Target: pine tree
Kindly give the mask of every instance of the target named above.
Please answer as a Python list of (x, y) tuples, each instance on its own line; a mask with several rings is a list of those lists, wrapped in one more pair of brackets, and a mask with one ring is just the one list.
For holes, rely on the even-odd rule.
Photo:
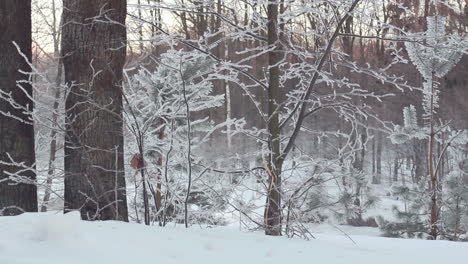
[(446, 18), (439, 16), (427, 17), (427, 30), (424, 35), (425, 39), (425, 45), (414, 42), (407, 42), (406, 45), (409, 57), (424, 79), (423, 88), (423, 104), (425, 125), (428, 130), (429, 139), (428, 166), (429, 176), (431, 180), (430, 193), (431, 191), (431, 218), (430, 216), (431, 229), (430, 233), (433, 239), (436, 239), (438, 234), (439, 206), (437, 205), (438, 197), (438, 193), (440, 190), (439, 182), (434, 161), (435, 157), (436, 131), (435, 115), (438, 107), (439, 92), (437, 79), (444, 76), (458, 63), (462, 56), (462, 50), (465, 44), (457, 35), (447, 35), (445, 30)]
[[(427, 190), (430, 198), (429, 221), (429, 230), (430, 238), (436, 239), (440, 232), (441, 192), (443, 182), (439, 179), (438, 172), (440, 165), (437, 161), (442, 159), (446, 152), (436, 155), (435, 150), (438, 135), (446, 130), (446, 125), (437, 126), (435, 116), (439, 107), (439, 84), (438, 79), (446, 75), (460, 60), (464, 50), (467, 46), (465, 42), (457, 35), (448, 35), (445, 30), (446, 24), (446, 18), (441, 16), (427, 17), (427, 31), (422, 34), (414, 34), (411, 41), (405, 43), (409, 58), (415, 66), (424, 79), (423, 88), (423, 117), (424, 123), (422, 127), (417, 126), (416, 110), (414, 106), (410, 106), (403, 109), (404, 121), (404, 127), (399, 126), (395, 126), (395, 131), (390, 137), (394, 143), (399, 144), (403, 143), (411, 139), (429, 139), (428, 152), (428, 169), (430, 181), (430, 185)], [(397, 215), (404, 217), (398, 210), (396, 210)], [(424, 41), (421, 43), (421, 36)], [(419, 210), (425, 207), (418, 207)], [(450, 143), (446, 143), (447, 148)]]
[(383, 232), (383, 236), (387, 237), (410, 238), (422, 238), (426, 236), (428, 228), (424, 217), (427, 217), (430, 205), (426, 197), (426, 186), (423, 180), (420, 185), (410, 186), (395, 185), (392, 189), (392, 195), (399, 198), (403, 203), (403, 208), (394, 205), (392, 210), (397, 221), (388, 221), (381, 216), (377, 217), (377, 220), (379, 227)]

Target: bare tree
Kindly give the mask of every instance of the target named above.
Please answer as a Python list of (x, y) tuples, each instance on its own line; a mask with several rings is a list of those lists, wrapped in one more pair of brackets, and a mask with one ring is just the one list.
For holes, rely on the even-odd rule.
[[(54, 191), (52, 187), (54, 179), (59, 178), (57, 174), (57, 167), (59, 160), (57, 162), (57, 154), (61, 148), (61, 131), (63, 127), (61, 123), (62, 117), (61, 109), (64, 102), (63, 91), (63, 63), (60, 52), (60, 44), (61, 34), (60, 30), (61, 24), (61, 9), (56, 0), (51, 0), (49, 3), (33, 1), (33, 9), (39, 15), (39, 19), (41, 26), (40, 30), (47, 38), (51, 38), (53, 49), (53, 54), (48, 54), (45, 47), (48, 43), (41, 39), (37, 40), (33, 38), (34, 45), (40, 48), (44, 53), (46, 57), (51, 60), (46, 63), (51, 63), (52, 71), (54, 75), (50, 81), (48, 73), (38, 73), (36, 74), (45, 78), (45, 85), (42, 84), (38, 77), (34, 82), (35, 100), (42, 100), (38, 97), (48, 93), (42, 91), (42, 87), (46, 85), (46, 89), (51, 89), (51, 101), (53, 101), (52, 110), (47, 102), (36, 105), (36, 109), (41, 109), (37, 111), (43, 111), (40, 106), (45, 106), (48, 111), (43, 112), (51, 112), (51, 116), (47, 115), (47, 117), (43, 118), (39, 115), (35, 115), (35, 131), (40, 130), (41, 125), (50, 130), (48, 146), (48, 163), (47, 174), (44, 189), (44, 193), (40, 207), (40, 211), (44, 212), (48, 210), (51, 198)], [(46, 119), (50, 125), (45, 123), (40, 119)], [(37, 156), (41, 155), (38, 151)]]
[(269, 146), (270, 154), (266, 165), (269, 178), (269, 183), (265, 213), (265, 233), (268, 235), (281, 235), (281, 175), (282, 167), (280, 139), (280, 128), (278, 103), (280, 102), (280, 75), (279, 62), (282, 58), (281, 47), (279, 44), (279, 33), (278, 16), (279, 10), (277, 1), (270, 1), (268, 5), (268, 44), (274, 47), (268, 54), (269, 64), (268, 106), (268, 120), (267, 124), (270, 135), (269, 142)]

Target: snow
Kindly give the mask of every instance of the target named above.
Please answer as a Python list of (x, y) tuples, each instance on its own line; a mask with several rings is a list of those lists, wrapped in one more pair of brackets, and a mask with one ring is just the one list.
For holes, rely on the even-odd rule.
[(60, 263), (75, 264), (111, 263), (115, 264), (124, 263), (181, 263), (202, 264), (234, 263), (238, 264), (257, 263), (325, 263), (329, 264), (346, 263), (374, 264), (397, 263), (463, 263), (468, 257), (468, 244), (444, 241), (409, 240), (372, 237), (377, 233), (369, 228), (339, 228), (349, 233), (356, 244), (337, 230), (329, 226), (317, 226), (315, 235), (317, 239), (310, 241), (280, 237), (267, 237), (260, 233), (247, 233), (231, 228), (222, 227), (210, 228), (203, 228), (196, 226), (187, 229), (171, 226), (163, 228), (110, 221), (106, 222), (92, 222), (80, 221), (78, 214), (32, 213), (13, 217), (0, 217), (0, 264), (51, 264)]

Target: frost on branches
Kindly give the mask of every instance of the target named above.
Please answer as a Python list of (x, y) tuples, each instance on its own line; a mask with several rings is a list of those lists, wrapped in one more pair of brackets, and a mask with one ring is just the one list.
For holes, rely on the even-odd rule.
[[(459, 62), (462, 57), (464, 48), (466, 50), (467, 43), (457, 34), (448, 35), (446, 32), (446, 18), (441, 16), (433, 16), (427, 18), (427, 24), (428, 30), (422, 34), (414, 34), (411, 41), (405, 43), (409, 58), (415, 66), (424, 79), (423, 89), (424, 99), (423, 108), (424, 106), (424, 116), (426, 120), (430, 118), (432, 112), (438, 108), (438, 94), (437, 79), (444, 76)], [(424, 40), (423, 43), (419, 43), (420, 38)]]
[[(433, 239), (440, 237), (459, 240), (462, 220), (466, 220), (466, 196), (461, 195), (462, 191), (457, 187), (467, 180), (466, 174), (460, 173), (456, 161), (462, 159), (458, 153), (460, 148), (465, 144), (466, 131), (453, 131), (446, 121), (437, 121), (436, 114), (439, 107), (439, 78), (443, 77), (453, 69), (460, 60), (468, 44), (458, 35), (445, 33), (446, 18), (439, 16), (427, 17), (427, 31), (422, 34), (413, 34), (411, 41), (406, 42), (407, 53), (410, 59), (424, 79), (422, 90), (424, 99), (422, 103), (424, 126), (418, 126), (416, 109), (413, 105), (403, 108), (404, 127), (396, 125), (390, 138), (394, 144), (402, 144), (412, 139), (420, 140), (422, 144), (428, 144), (428, 175), (422, 175), (424, 180), (410, 187), (402, 186), (393, 188), (394, 195), (402, 197), (404, 202), (404, 208), (394, 206), (393, 210), (398, 222), (391, 223), (379, 217), (380, 226), (386, 236), (426, 237)], [(453, 165), (448, 162), (455, 161)]]
[[(161, 55), (156, 71), (142, 68), (128, 82), (126, 119), (130, 131), (140, 130), (135, 135), (135, 140), (127, 145), (134, 152), (138, 148), (145, 160), (145, 174), (135, 173), (133, 207), (138, 222), (139, 213), (151, 218), (150, 221), (159, 221), (161, 226), (170, 221), (185, 223), (195, 218), (200, 222), (213, 224), (221, 221), (214, 214), (223, 207), (223, 201), (215, 194), (228, 192), (229, 184), (221, 184), (224, 178), (214, 177), (212, 172), (199, 164), (203, 164), (203, 155), (197, 155), (208, 141), (210, 135), (216, 130), (223, 128), (226, 124), (215, 124), (205, 116), (207, 110), (223, 106), (224, 95), (213, 95), (212, 75), (215, 70), (215, 63), (207, 56), (194, 51), (171, 50)], [(149, 190), (145, 199), (146, 184)], [(242, 125), (241, 121), (234, 125)], [(143, 197), (138, 193), (143, 191)], [(146, 206), (141, 206), (142, 201)]]

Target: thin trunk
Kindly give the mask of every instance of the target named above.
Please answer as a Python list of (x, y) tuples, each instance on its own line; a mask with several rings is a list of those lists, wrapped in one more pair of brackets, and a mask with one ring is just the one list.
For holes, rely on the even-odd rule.
[(376, 161), (376, 174), (377, 182), (380, 183), (382, 182), (382, 144), (383, 146), (382, 140), (383, 142), (382, 137), (380, 134), (380, 132), (378, 132), (377, 142)]
[(49, 157), (48, 172), (46, 182), (46, 186), (42, 204), (41, 207), (41, 212), (46, 212), (48, 207), (48, 203), (50, 199), (51, 193), (52, 184), (54, 176), (55, 168), (55, 164), (57, 148), (57, 134), (58, 108), (60, 104), (61, 88), (63, 69), (63, 61), (60, 55), (60, 49), (59, 40), (60, 38), (58, 28), (62, 25), (60, 20), (57, 24), (57, 18), (55, 0), (52, 0), (52, 16), (53, 20), (52, 25), (52, 35), (54, 42), (54, 58), (57, 59), (57, 71), (55, 81), (55, 88), (54, 103), (52, 111), (52, 116), (51, 133), (50, 137), (51, 139)]
[(231, 149), (232, 147), (232, 127), (230, 123), (232, 119), (232, 115), (231, 96), (231, 89), (229, 83), (230, 82), (226, 82), (225, 90), (226, 90), (225, 96), (226, 102), (225, 100), (226, 108), (226, 121), (228, 122), (227, 129), (227, 139), (228, 149)]
[(394, 159), (394, 163), (393, 178), (393, 182), (397, 182), (398, 180), (398, 175), (399, 165), (399, 161), (398, 157), (395, 157)]
[(174, 132), (174, 120), (172, 120), (170, 129), (171, 129), (169, 134), (171, 135), (169, 146), (169, 150), (167, 152), (165, 156), (164, 167), (164, 176), (166, 187), (164, 198), (164, 202), (162, 214), (162, 222), (163, 220), (162, 226), (165, 226), (167, 222), (168, 210), (169, 201), (170, 197), (170, 183), (168, 173), (169, 162), (169, 158), (171, 154), (173, 148), (174, 140), (173, 136)]
[[(159, 214), (161, 210), (162, 206), (162, 176), (163, 158), (163, 154), (161, 153), (157, 161), (158, 171), (156, 189), (155, 200), (156, 212)], [(160, 118), (160, 124), (163, 125), (158, 134), (158, 138), (161, 142), (164, 139), (165, 135), (166, 121), (162, 118)], [(159, 224), (161, 227), (162, 223), (162, 218), (158, 217)]]
[(378, 184), (378, 182), (376, 170), (376, 140), (374, 135), (374, 138), (372, 140), (372, 184)]
[(400, 174), (400, 175), (403, 186), (407, 185), (406, 184), (405, 174), (403, 173)]
[(58, 114), (60, 102), (60, 97), (61, 93), (60, 91), (60, 87), (62, 80), (62, 73), (63, 75), (62, 67), (63, 65), (61, 57), (58, 61), (57, 70), (57, 75), (55, 81), (55, 93), (53, 109), (52, 118), (52, 128), (50, 138), (51, 138), (50, 147), (48, 168), (48, 172), (46, 182), (46, 187), (44, 196), (41, 208), (41, 212), (46, 212), (50, 198), (51, 194), (51, 189), (55, 171), (55, 164), (57, 148), (57, 128)]
[(431, 183), (431, 212), (430, 223), (431, 227), (430, 234), (432, 239), (436, 240), (438, 233), (438, 226), (437, 228), (438, 220), (438, 208), (437, 201), (438, 185), (438, 181), (437, 176), (434, 170), (434, 162), (435, 142), (436, 144), (435, 137), (436, 135), (435, 130), (434, 107), (435, 100), (434, 96), (435, 88), (435, 74), (433, 72), (431, 82), (430, 117), (430, 133), (429, 144), (428, 163), (428, 167)]
[(145, 225), (150, 225), (151, 220), (150, 219), (150, 208), (149, 203), (147, 175), (146, 174), (146, 162), (144, 158), (144, 150), (143, 141), (142, 143), (143, 136), (139, 134), (139, 154), (138, 156), (139, 164), (138, 168), (141, 176), (142, 182), (143, 193), (144, 215), (144, 219)]
[(459, 240), (460, 226), (461, 215), (460, 204), (461, 200), (459, 196), (457, 196), (455, 200), (455, 210), (454, 215), (455, 215), (454, 240), (457, 241)]
[(143, 22), (141, 22), (142, 20), (142, 13), (141, 0), (137, 0), (138, 8), (138, 17), (140, 21), (137, 23), (139, 23), (138, 28), (139, 46), (139, 50), (140, 54), (143, 54), (144, 49), (143, 38)]
[(280, 130), (278, 106), (280, 101), (280, 70), (278, 64), (281, 58), (281, 48), (279, 44), (278, 23), (278, 5), (274, 1), (270, 1), (268, 5), (268, 44), (276, 47), (268, 53), (269, 63), (269, 82), (268, 97), (269, 101), (268, 106), (268, 130), (270, 135), (269, 144), (271, 153), (266, 165), (266, 169), (269, 175), (269, 186), (267, 196), (267, 200), (264, 217), (265, 219), (265, 235), (281, 236), (281, 174), (282, 166), (280, 158), (281, 154), (280, 145)]
[(204, 2), (199, 0), (196, 0), (195, 3), (197, 11), (196, 27), (197, 33), (199, 37), (203, 37), (207, 29), (207, 24), (206, 17), (204, 14)]
[[(188, 28), (187, 17), (186, 12), (182, 11), (180, 15), (181, 19), (181, 21), (184, 33), (185, 33), (185, 38), (186, 40), (190, 39), (189, 29)], [(186, 6), (185, 5), (184, 1), (181, 1), (181, 5), (184, 6)]]
[(189, 225), (188, 220), (189, 222), (189, 216), (188, 205), (191, 192), (192, 180), (192, 160), (191, 155), (192, 147), (192, 143), (191, 132), (192, 134), (191, 125), (191, 119), (189, 103), (186, 88), (185, 81), (182, 75), (181, 77), (183, 84), (183, 96), (186, 108), (187, 133), (187, 143), (188, 147), (187, 152), (187, 156), (188, 170), (187, 168), (188, 180), (187, 191), (184, 206), (185, 206), (184, 211), (184, 224), (187, 229)]

